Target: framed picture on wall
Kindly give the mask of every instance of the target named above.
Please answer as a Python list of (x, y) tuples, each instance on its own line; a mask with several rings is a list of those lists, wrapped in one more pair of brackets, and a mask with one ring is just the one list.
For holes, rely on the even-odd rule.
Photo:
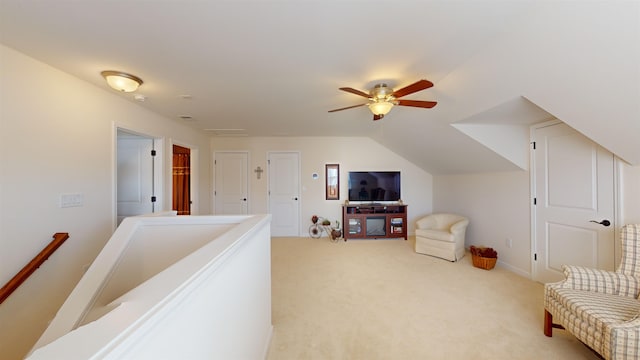
[(339, 195), (339, 164), (326, 164), (325, 167), (326, 189), (326, 200), (339, 200), (340, 196)]

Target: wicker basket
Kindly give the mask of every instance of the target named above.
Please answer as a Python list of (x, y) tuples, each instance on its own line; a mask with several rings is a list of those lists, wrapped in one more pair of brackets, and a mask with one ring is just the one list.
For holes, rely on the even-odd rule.
[(494, 268), (497, 261), (497, 258), (491, 258), (483, 257), (475, 255), (472, 255), (472, 259), (473, 265), (474, 267), (481, 268), (486, 270), (490, 270)]

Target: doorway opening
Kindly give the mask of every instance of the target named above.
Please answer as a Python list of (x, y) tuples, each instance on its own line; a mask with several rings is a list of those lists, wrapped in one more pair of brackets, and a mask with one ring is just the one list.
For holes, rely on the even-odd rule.
[(114, 228), (118, 226), (124, 218), (152, 213), (162, 209), (161, 199), (155, 194), (155, 189), (161, 189), (162, 174), (161, 161), (155, 161), (158, 157), (162, 158), (162, 141), (153, 137), (127, 129), (116, 127), (115, 148), (115, 166), (114, 171), (115, 183), (115, 207)]

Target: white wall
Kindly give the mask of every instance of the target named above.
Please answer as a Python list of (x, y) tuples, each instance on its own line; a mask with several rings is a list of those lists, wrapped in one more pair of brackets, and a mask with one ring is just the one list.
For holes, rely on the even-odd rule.
[[(258, 166), (267, 170), (267, 151), (299, 151), (301, 155), (301, 183), (302, 187), (301, 202), (301, 235), (306, 236), (306, 230), (311, 223), (310, 218), (315, 214), (334, 220), (341, 221), (343, 204), (348, 192), (347, 183), (348, 171), (368, 171), (401, 170), (402, 199), (408, 206), (409, 233), (414, 233), (416, 218), (432, 212), (432, 176), (428, 173), (369, 138), (357, 137), (286, 137), (277, 138), (257, 137), (250, 138), (228, 137), (214, 137), (211, 141), (213, 151), (247, 150), (250, 154), (249, 165), (250, 188), (249, 213), (268, 213), (268, 205), (267, 182), (268, 176), (265, 172), (259, 181), (253, 171)], [(340, 201), (325, 200), (324, 176), (325, 164), (340, 164)], [(319, 173), (319, 180), (312, 180), (312, 173)]]
[[(30, 279), (0, 306), (0, 323), (12, 325), (0, 327), (0, 351), (6, 359), (21, 358), (37, 338), (83, 273), (83, 268), (93, 260), (113, 231), (114, 171), (114, 123), (164, 139), (166, 150), (171, 140), (195, 145), (202, 149), (200, 158), (201, 214), (210, 212), (207, 192), (210, 170), (209, 142), (207, 137), (177, 123), (148, 112), (133, 102), (123, 99), (110, 90), (96, 87), (4, 46), (0, 46), (0, 171), (0, 282), (5, 283), (49, 243), (54, 232), (70, 232), (70, 238)], [(84, 207), (59, 208), (59, 198), (62, 193), (83, 193)], [(165, 187), (161, 193), (170, 200), (170, 156), (165, 155)], [(171, 206), (171, 201), (164, 201), (165, 206)]]
[[(493, 247), (498, 252), (501, 264), (522, 275), (528, 275), (530, 271), (530, 233), (529, 172), (525, 171), (448, 175), (434, 176), (434, 212), (451, 212), (460, 214), (469, 218), (470, 222), (467, 232), (465, 246), (478, 245)], [(507, 249), (506, 242), (507, 237), (512, 240), (512, 247)]]
[[(481, 245), (494, 247), (499, 253), (501, 265), (529, 278), (531, 271), (530, 207), (530, 172), (524, 171), (491, 173), (448, 175), (434, 176), (434, 211), (449, 211), (467, 215), (470, 219), (466, 242), (466, 246)], [(622, 173), (620, 184), (621, 199), (619, 224), (640, 223), (640, 167), (621, 163)], [(512, 247), (508, 248), (505, 243), (507, 238), (512, 239)]]
[(621, 208), (621, 214), (622, 224), (640, 224), (640, 165), (636, 166), (632, 166), (623, 162), (621, 165), (621, 170), (622, 174), (620, 188), (622, 201)]

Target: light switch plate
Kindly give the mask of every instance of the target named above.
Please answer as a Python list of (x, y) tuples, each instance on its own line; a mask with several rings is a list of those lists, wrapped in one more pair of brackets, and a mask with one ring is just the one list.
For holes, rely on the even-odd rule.
[(61, 194), (60, 197), (60, 207), (62, 208), (75, 207), (79, 207), (83, 206), (84, 198), (83, 194), (79, 193), (71, 193), (69, 194)]

